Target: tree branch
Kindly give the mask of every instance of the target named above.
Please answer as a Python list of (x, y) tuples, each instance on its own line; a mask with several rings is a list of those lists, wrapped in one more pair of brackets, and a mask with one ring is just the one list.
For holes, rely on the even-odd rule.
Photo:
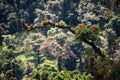
[(37, 28), (43, 28), (47, 25), (49, 25), (53, 27), (59, 27), (57, 28), (67, 29), (73, 33), (74, 35), (75, 33), (75, 32), (72, 28), (72, 27), (61, 22), (55, 23), (53, 21), (49, 20), (45, 20), (43, 21), (37, 25), (36, 26), (32, 24), (30, 25), (28, 25), (23, 22), (21, 23), (23, 23), (23, 27), (29, 31)]

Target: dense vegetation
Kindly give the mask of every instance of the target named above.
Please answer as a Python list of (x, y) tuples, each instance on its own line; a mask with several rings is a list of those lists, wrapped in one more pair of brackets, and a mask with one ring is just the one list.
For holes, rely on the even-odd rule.
[(119, 80), (120, 78), (120, 20), (120, 0), (0, 0), (0, 80)]

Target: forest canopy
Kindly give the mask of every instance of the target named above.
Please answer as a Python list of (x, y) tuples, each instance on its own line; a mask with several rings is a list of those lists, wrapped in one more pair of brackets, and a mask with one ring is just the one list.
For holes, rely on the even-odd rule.
[(120, 78), (120, 32), (120, 0), (0, 0), (0, 80), (74, 80), (119, 80)]

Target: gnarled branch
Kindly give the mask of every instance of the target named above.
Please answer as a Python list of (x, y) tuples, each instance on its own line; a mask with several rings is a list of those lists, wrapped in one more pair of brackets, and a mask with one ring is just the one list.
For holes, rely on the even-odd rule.
[(67, 29), (73, 33), (74, 35), (75, 33), (75, 32), (72, 28), (71, 26), (67, 25), (64, 23), (62, 23), (62, 21), (58, 23), (55, 23), (51, 20), (45, 20), (43, 21), (37, 25), (36, 26), (32, 24), (30, 25), (28, 25), (23, 22), (23, 27), (27, 30), (29, 31), (37, 28), (43, 28), (47, 25), (49, 25), (53, 27), (59, 27), (57, 28)]

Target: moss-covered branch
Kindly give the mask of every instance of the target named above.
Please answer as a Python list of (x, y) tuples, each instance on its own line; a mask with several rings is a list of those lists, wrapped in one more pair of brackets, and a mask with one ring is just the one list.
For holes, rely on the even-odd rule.
[(43, 28), (47, 25), (49, 25), (53, 27), (59, 27), (57, 28), (67, 29), (73, 33), (74, 35), (75, 33), (73, 29), (72, 31), (72, 27), (68, 25), (67, 25), (61, 20), (60, 22), (56, 23), (55, 23), (51, 20), (45, 20), (41, 22), (37, 25), (36, 26), (32, 24), (30, 25), (25, 24), (23, 21), (23, 24), (24, 28), (29, 31), (37, 28)]

